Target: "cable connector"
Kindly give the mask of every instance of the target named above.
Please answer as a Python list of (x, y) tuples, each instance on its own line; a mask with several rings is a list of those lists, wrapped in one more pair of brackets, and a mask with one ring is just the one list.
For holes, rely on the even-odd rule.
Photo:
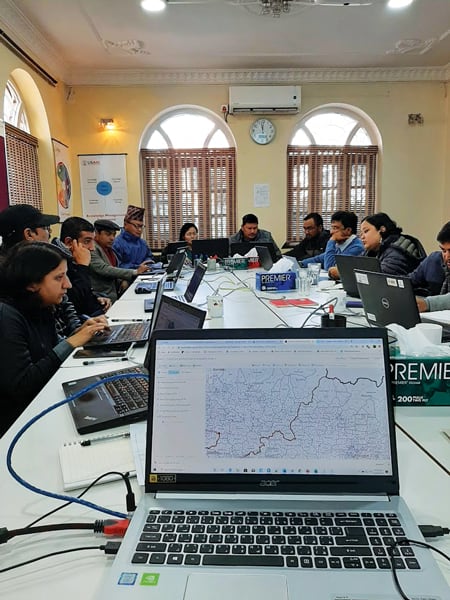
[(10, 538), (10, 533), (6, 527), (1, 527), (0, 530), (0, 544), (6, 543)]
[(130, 520), (126, 519), (120, 520), (97, 520), (94, 525), (94, 532), (109, 536), (122, 537), (124, 536), (128, 528)]
[(121, 542), (115, 541), (108, 541), (105, 545), (101, 546), (101, 549), (103, 549), (105, 554), (110, 555), (116, 555), (121, 545)]
[(449, 528), (431, 525), (419, 525), (419, 529), (425, 538), (433, 538), (442, 536), (450, 533), (450, 529)]

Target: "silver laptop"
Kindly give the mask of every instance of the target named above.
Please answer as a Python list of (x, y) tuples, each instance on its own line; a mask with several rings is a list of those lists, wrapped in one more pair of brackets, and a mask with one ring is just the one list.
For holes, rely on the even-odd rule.
[[(407, 507), (400, 497), (386, 331), (379, 329), (292, 329), (210, 330), (177, 332), (155, 331), (150, 342), (151, 368), (155, 374), (150, 386), (147, 435), (145, 492), (98, 597), (102, 600), (121, 598), (178, 600), (267, 600), (400, 599), (393, 579), (387, 546), (402, 538), (423, 539)], [(449, 588), (429, 551), (411, 546), (396, 547), (394, 561), (404, 593), (410, 598), (449, 598)]]

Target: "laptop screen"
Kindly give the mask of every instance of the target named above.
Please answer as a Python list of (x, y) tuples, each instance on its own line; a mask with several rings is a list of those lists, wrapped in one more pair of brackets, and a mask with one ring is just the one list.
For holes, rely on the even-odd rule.
[(292, 485), (315, 481), (313, 487), (344, 484), (356, 493), (359, 484), (372, 487), (370, 482), (391, 480), (395, 474), (392, 416), (388, 382), (386, 339), (383, 332), (372, 330), (287, 330), (243, 330), (205, 330), (177, 337), (158, 332), (152, 342), (153, 378), (151, 390), (147, 472), (151, 487), (169, 489), (180, 487), (192, 489), (215, 489), (215, 484), (236, 489), (247, 484), (247, 489), (264, 486), (290, 489)]

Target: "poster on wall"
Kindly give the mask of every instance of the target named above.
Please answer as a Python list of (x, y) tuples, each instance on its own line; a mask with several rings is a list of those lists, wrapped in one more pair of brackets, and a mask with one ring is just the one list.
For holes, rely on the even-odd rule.
[(126, 154), (84, 154), (79, 156), (80, 180), (83, 214), (84, 218), (93, 221), (100, 218), (111, 219), (121, 225), (126, 211), (128, 202), (127, 197)]
[(72, 179), (71, 174), (69, 150), (67, 146), (61, 142), (52, 138), (55, 166), (55, 172), (57, 199), (58, 213), (61, 221), (72, 215)]

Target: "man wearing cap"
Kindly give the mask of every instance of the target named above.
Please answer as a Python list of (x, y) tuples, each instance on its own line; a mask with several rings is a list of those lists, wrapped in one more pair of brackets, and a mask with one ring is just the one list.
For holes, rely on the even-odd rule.
[(137, 206), (129, 205), (125, 215), (123, 229), (114, 241), (113, 248), (119, 260), (119, 267), (135, 269), (145, 262), (152, 263), (154, 260), (152, 253), (146, 242), (141, 237), (144, 226), (144, 215), (145, 209)]
[(90, 274), (92, 286), (95, 292), (105, 295), (114, 302), (129, 283), (139, 274), (147, 272), (150, 268), (146, 262), (141, 264), (136, 268), (124, 268), (120, 267), (118, 258), (113, 248), (116, 232), (120, 231), (120, 227), (113, 221), (106, 219), (99, 219), (94, 222), (95, 234), (95, 246), (91, 253)]
[(0, 248), (0, 255), (4, 256), (8, 250), (21, 241), (41, 241), (48, 242), (50, 238), (50, 226), (59, 222), (59, 217), (56, 215), (50, 215), (44, 214), (34, 207), (26, 204), (18, 204), (9, 207), (0, 212), (0, 235), (2, 238), (2, 244)]

